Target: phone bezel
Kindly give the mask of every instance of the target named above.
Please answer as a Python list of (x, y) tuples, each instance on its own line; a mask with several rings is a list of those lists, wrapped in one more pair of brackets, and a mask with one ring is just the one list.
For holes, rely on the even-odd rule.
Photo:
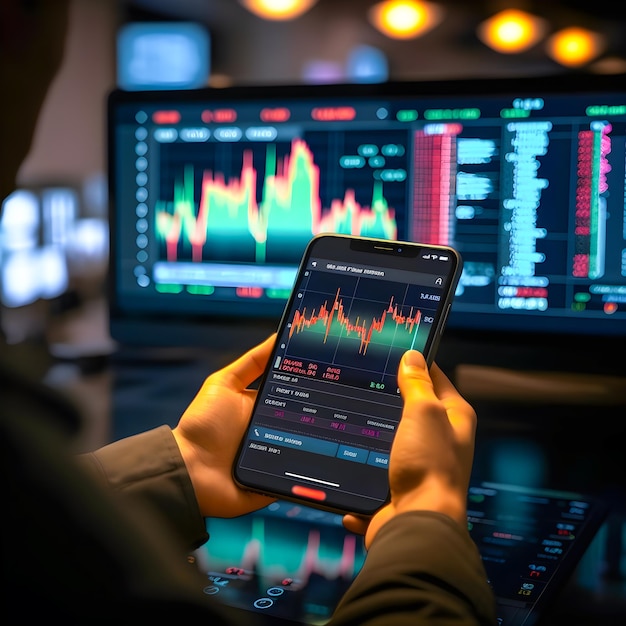
[[(446, 252), (452, 259), (444, 287), (443, 296), (437, 309), (436, 320), (425, 344), (423, 353), (428, 365), (432, 364), (450, 311), (456, 287), (461, 276), (463, 261), (459, 251), (449, 246), (393, 240), (384, 240), (360, 236), (337, 234), (321, 234), (312, 238), (306, 248), (301, 259), (294, 284), (294, 288), (287, 302), (277, 328), (277, 342), (283, 334), (291, 316), (296, 296), (296, 286), (300, 284), (310, 258), (324, 253), (324, 245), (332, 246), (338, 243), (343, 246), (346, 253), (352, 252), (382, 256), (389, 260), (393, 258), (405, 260), (416, 259), (423, 250)], [(272, 365), (277, 355), (275, 346), (258, 385), (258, 394), (252, 410), (249, 424), (239, 446), (233, 466), (233, 479), (238, 486), (249, 491), (335, 513), (343, 514), (372, 515), (389, 502), (390, 494), (374, 508), (345, 507), (340, 504), (333, 504), (262, 487), (242, 479), (238, 473), (240, 460), (248, 439), (248, 434), (254, 426), (254, 416), (261, 400), (262, 392), (273, 370)], [(388, 262), (383, 266), (388, 267)]]

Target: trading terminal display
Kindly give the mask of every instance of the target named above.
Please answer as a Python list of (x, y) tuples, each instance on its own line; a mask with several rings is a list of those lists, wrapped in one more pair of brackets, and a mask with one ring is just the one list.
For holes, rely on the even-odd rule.
[(431, 94), (424, 85), (360, 86), (303, 88), (201, 90), (184, 94), (168, 92), (113, 93), (109, 107), (116, 277), (114, 305), (127, 312), (157, 308), (217, 315), (279, 317), (290, 291), (301, 254), (310, 237), (324, 231), (451, 245), (460, 250), (465, 262), (449, 326), (516, 329), (529, 324), (541, 330), (611, 334), (626, 321), (626, 92), (606, 91), (551, 92), (545, 82), (534, 88), (519, 80), (519, 92), (468, 93), (468, 84), (452, 94)]

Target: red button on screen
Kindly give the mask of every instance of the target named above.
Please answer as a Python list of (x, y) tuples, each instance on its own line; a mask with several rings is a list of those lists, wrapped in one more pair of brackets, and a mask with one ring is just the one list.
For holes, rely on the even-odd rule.
[(292, 493), (295, 495), (319, 501), (322, 501), (326, 499), (326, 494), (324, 491), (298, 485), (292, 487)]

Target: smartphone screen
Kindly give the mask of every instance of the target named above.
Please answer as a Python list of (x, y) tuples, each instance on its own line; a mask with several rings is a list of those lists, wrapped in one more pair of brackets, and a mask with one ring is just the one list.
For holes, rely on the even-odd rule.
[(333, 511), (371, 515), (389, 499), (387, 472), (391, 446), (402, 411), (402, 401), (396, 379), (401, 357), (408, 348), (421, 351), (430, 363), (433, 359), (461, 271), (461, 257), (453, 248), (339, 235), (320, 235), (312, 239), (305, 251), (289, 301), (279, 326), (275, 348), (259, 390), (249, 426), (234, 465), (234, 479), (245, 488)]

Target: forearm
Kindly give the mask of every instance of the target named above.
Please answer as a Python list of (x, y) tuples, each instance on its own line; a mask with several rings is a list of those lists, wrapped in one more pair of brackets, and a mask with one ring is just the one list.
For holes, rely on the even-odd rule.
[(378, 533), (368, 552), (366, 562), (359, 575), (338, 606), (332, 621), (332, 626), (399, 626), (404, 625), (453, 626), (492, 626), (496, 623), (494, 601), (478, 551), (467, 533), (451, 519), (443, 515), (427, 512), (413, 512), (400, 515), (387, 523)]
[(196, 548), (208, 539), (205, 526), (186, 467), (170, 428), (165, 425), (155, 429), (115, 442), (88, 454), (81, 455), (79, 459), (86, 467), (111, 489), (150, 508), (164, 520), (189, 549)]

